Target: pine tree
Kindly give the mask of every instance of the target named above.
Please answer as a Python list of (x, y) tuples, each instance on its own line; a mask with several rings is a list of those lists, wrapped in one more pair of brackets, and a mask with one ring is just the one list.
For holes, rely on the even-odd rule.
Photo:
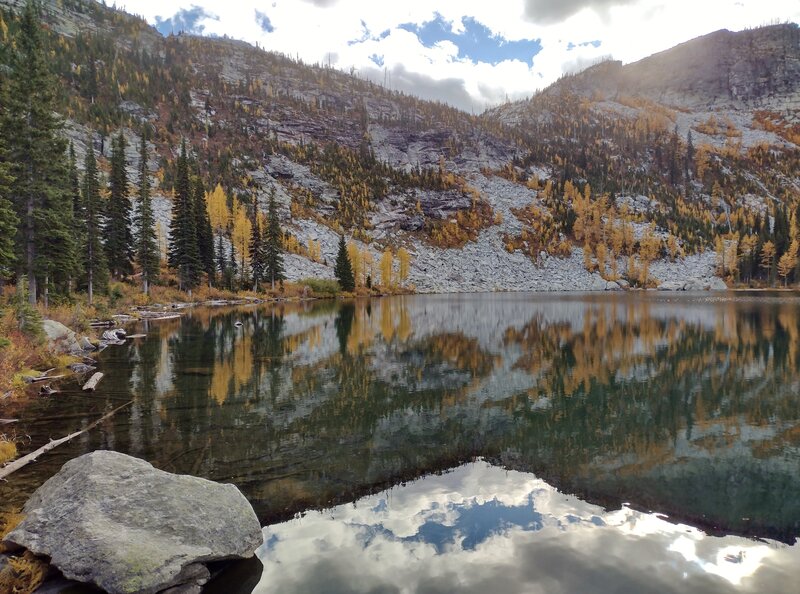
[(197, 243), (196, 222), (192, 192), (189, 176), (186, 144), (184, 139), (182, 143), (180, 155), (177, 161), (172, 217), (170, 228), (169, 251), (169, 265), (177, 270), (181, 290), (190, 290), (199, 284), (202, 267)]
[(69, 190), (71, 196), (72, 206), (73, 237), (76, 244), (78, 265), (78, 269), (73, 278), (69, 278), (69, 290), (71, 290), (73, 285), (73, 281), (83, 273), (83, 259), (81, 255), (82, 246), (85, 244), (85, 214), (81, 194), (81, 187), (79, 175), (77, 167), (77, 160), (73, 143), (70, 142), (68, 154), (68, 168)]
[(350, 260), (347, 251), (344, 235), (341, 235), (339, 243), (335, 266), (335, 274), (343, 291), (352, 291), (356, 288)]
[(5, 151), (4, 138), (0, 135), (0, 283), (10, 276), (16, 257), (14, 246), (14, 239), (18, 224), (18, 219), (13, 207), (13, 203), (8, 198), (10, 185), (12, 181), (8, 165), (4, 163)]
[(29, 0), (22, 13), (18, 33), (14, 41), (16, 51), (12, 52), (8, 92), (5, 97), (6, 106), (0, 134), (8, 140), (8, 159), (11, 177), (10, 192), (20, 223), (16, 237), (17, 263), (28, 279), (28, 300), (35, 304), (37, 297), (37, 278), (48, 279), (55, 273), (65, 277), (73, 272), (76, 262), (76, 246), (71, 234), (71, 207), (68, 212), (65, 208), (68, 199), (65, 155), (66, 143), (57, 133), (62, 123), (54, 113), (55, 101), (55, 80), (50, 71), (39, 20), (39, 7), (37, 2)]
[(282, 252), (282, 235), (275, 196), (275, 189), (272, 188), (269, 196), (267, 229), (266, 230), (264, 244), (264, 255), (265, 279), (270, 279), (272, 291), (275, 289), (275, 282), (285, 280), (284, 264)]
[(214, 261), (214, 249), (213, 234), (206, 201), (206, 192), (201, 178), (199, 174), (195, 176), (193, 186), (193, 205), (195, 216), (195, 225), (197, 237), (197, 243), (199, 255), (202, 266), (202, 270), (208, 275), (209, 283), (213, 282), (215, 270)]
[(82, 198), (82, 209), (84, 213), (85, 242), (83, 247), (84, 265), (87, 277), (88, 304), (92, 304), (95, 287), (101, 289), (105, 288), (108, 278), (108, 272), (105, 254), (101, 241), (101, 208), (100, 187), (95, 156), (91, 140), (88, 141), (86, 154)]
[(139, 182), (137, 227), (138, 231), (136, 239), (136, 260), (142, 271), (143, 287), (143, 292), (149, 295), (149, 287), (158, 277), (160, 260), (155, 228), (155, 223), (150, 192), (150, 184), (147, 166), (147, 158), (146, 135), (144, 131), (141, 138), (140, 151)]
[[(263, 280), (265, 274), (266, 264), (266, 251), (262, 239), (262, 233), (257, 214), (257, 208), (254, 203), (251, 227), (251, 235), (249, 247), (250, 252), (253, 289), (254, 292), (258, 292), (259, 283)], [(266, 232), (263, 236), (266, 237)]]
[(131, 227), (131, 206), (125, 159), (125, 149), (126, 145), (123, 133), (121, 131), (118, 136), (112, 140), (111, 170), (110, 179), (110, 193), (107, 208), (106, 226), (104, 230), (107, 259), (110, 271), (116, 279), (132, 273), (133, 246), (133, 239)]

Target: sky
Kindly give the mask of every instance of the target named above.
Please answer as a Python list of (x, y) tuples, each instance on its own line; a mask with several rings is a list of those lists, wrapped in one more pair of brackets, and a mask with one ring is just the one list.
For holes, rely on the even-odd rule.
[(227, 36), (257, 44), (262, 48), (301, 58), (305, 63), (322, 63), (424, 98), (438, 100), (475, 113), (508, 100), (525, 98), (564, 75), (610, 57), (627, 64), (690, 39), (721, 29), (740, 30), (778, 22), (800, 22), (800, 2), (794, 0), (330, 0), (118, 0), (117, 7), (143, 17), (165, 35), (182, 31), (210, 36)]

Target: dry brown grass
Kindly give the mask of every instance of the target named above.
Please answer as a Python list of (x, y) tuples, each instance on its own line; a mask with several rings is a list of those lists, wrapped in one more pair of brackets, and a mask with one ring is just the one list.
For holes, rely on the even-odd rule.
[(16, 458), (18, 454), (16, 443), (10, 440), (7, 440), (5, 436), (0, 436), (0, 466)]
[(9, 557), (7, 566), (0, 573), (0, 592), (12, 594), (32, 594), (43, 583), (47, 573), (49, 565), (46, 561), (35, 556), (30, 551), (26, 551), (22, 556)]

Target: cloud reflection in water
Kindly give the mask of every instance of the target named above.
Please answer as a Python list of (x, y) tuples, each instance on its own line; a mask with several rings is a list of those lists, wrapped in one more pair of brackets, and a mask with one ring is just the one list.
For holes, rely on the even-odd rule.
[(672, 524), (661, 515), (643, 513), (624, 507), (613, 512), (561, 493), (531, 474), (504, 470), (479, 460), (440, 476), (432, 476), (322, 512), (310, 512), (302, 518), (264, 528), (266, 544), (257, 552), (264, 564), (264, 574), (255, 592), (368, 592), (427, 593), (466, 592), (499, 594), (517, 592), (792, 592), (800, 575), (800, 547), (730, 536), (716, 538), (684, 524)]

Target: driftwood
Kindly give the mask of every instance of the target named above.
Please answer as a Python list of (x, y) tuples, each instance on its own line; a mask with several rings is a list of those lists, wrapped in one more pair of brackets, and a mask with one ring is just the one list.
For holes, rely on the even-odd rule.
[(24, 376), (27, 383), (36, 383), (46, 381), (50, 381), (60, 379), (67, 377), (63, 374), (57, 375), (52, 376), (44, 375), (37, 377)]
[(148, 335), (144, 334), (134, 334), (130, 335), (127, 335), (126, 338), (129, 339), (133, 339), (144, 338)]
[(62, 438), (50, 441), (46, 444), (33, 452), (26, 455), (0, 468), (0, 480), (4, 479), (11, 474), (37, 459), (41, 455), (49, 451), (62, 444), (67, 442), (80, 435), (87, 432), (112, 416), (120, 410), (128, 406), (134, 402), (131, 400), (108, 413), (92, 423), (83, 429), (70, 434)]
[(90, 378), (83, 386), (83, 391), (94, 391), (97, 385), (103, 377), (105, 375), (101, 372), (95, 372)]
[(103, 327), (114, 326), (115, 322), (112, 320), (108, 320), (104, 321), (100, 320), (94, 320), (89, 323), (90, 327)]
[(18, 419), (0, 419), (0, 425), (5, 425), (14, 423), (18, 422)]

